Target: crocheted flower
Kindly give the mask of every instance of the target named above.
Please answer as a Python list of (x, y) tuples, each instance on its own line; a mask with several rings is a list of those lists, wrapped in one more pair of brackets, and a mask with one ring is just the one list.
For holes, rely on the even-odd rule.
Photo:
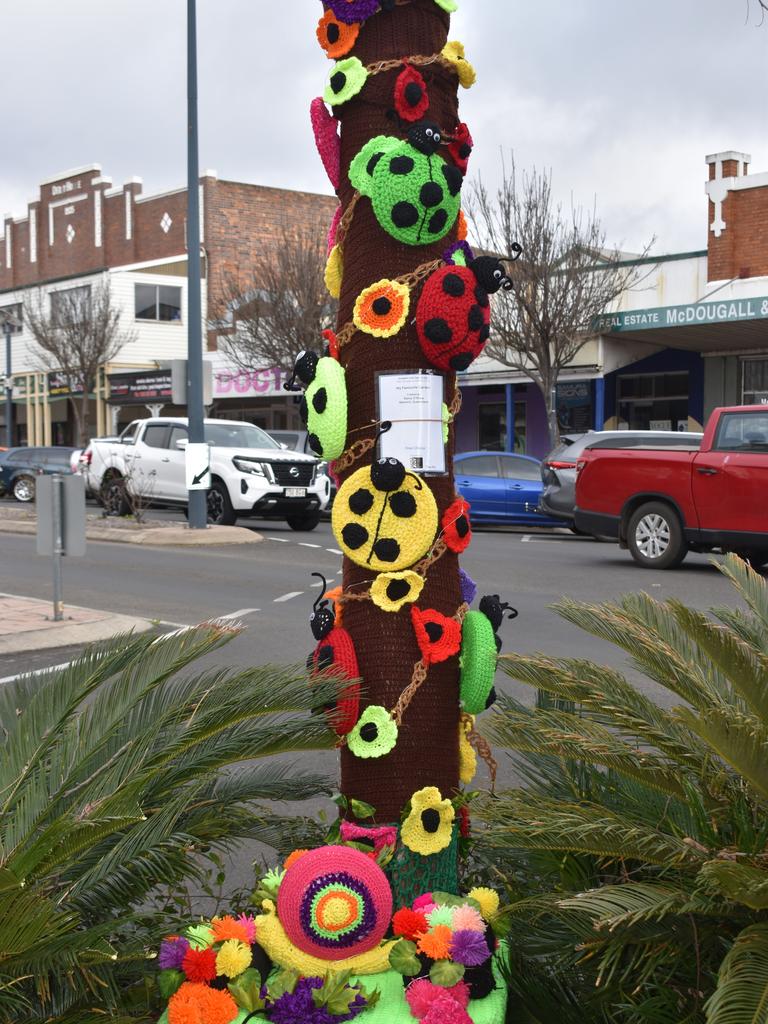
[(170, 999), (168, 1005), (168, 1024), (229, 1024), (237, 1018), (239, 1010), (234, 998), (228, 991), (211, 988), (207, 985), (187, 982), (183, 984)]
[(480, 912), (483, 918), (486, 922), (490, 921), (498, 912), (499, 906), (499, 894), (494, 890), (487, 887), (474, 887), (468, 894), (469, 898), (474, 900), (480, 905)]
[(462, 603), (471, 604), (477, 593), (477, 586), (475, 582), (464, 569), (460, 569), (459, 572)]
[(340, 105), (348, 101), (360, 92), (368, 78), (368, 72), (360, 60), (353, 56), (336, 62), (331, 70), (326, 87), (323, 93), (323, 99), (333, 106)]
[(466, 1010), (462, 1007), (448, 994), (447, 990), (442, 989), (433, 1002), (427, 1013), (422, 1019), (422, 1024), (473, 1024), (473, 1019)]
[(214, 940), (212, 929), (206, 924), (202, 923), (188, 927), (183, 931), (191, 946), (196, 949), (203, 949), (212, 944)]
[(425, 893), (415, 898), (412, 903), (412, 908), (415, 912), (421, 910), (423, 913), (425, 907), (431, 907), (435, 905), (433, 895), (430, 891), (429, 893)]
[(454, 163), (464, 175), (466, 173), (469, 159), (474, 145), (472, 137), (467, 125), (462, 122), (458, 126), (453, 135), (453, 139), (448, 146), (448, 151)]
[(190, 946), (188, 940), (182, 937), (172, 936), (163, 940), (161, 944), (158, 956), (158, 967), (162, 970), (170, 969), (177, 970), (181, 968), (184, 957)]
[(466, 903), (457, 907), (452, 908), (452, 927), (454, 931), (473, 931), (484, 934), (486, 925), (479, 911)]
[(447, 617), (433, 609), (421, 610), (414, 606), (411, 610), (412, 621), (417, 642), (426, 665), (438, 663), (444, 661), (458, 653), (461, 642), (461, 626), (455, 619)]
[(346, 23), (337, 18), (332, 9), (328, 8), (318, 23), (316, 34), (319, 42), (328, 57), (335, 60), (347, 54), (353, 47), (357, 39), (360, 26), (354, 22)]
[(338, 189), (340, 181), (340, 137), (338, 133), (339, 122), (328, 110), (322, 98), (317, 96), (310, 104), (310, 118), (317, 149), (329, 179), (334, 189)]
[(338, 19), (348, 24), (364, 21), (379, 11), (380, 4), (378, 0), (323, 0), (333, 12)]
[(420, 937), (417, 944), (419, 952), (424, 954), (434, 960), (450, 959), (450, 945), (452, 934), (450, 927), (446, 925), (438, 925), (433, 929)]
[(418, 70), (407, 64), (404, 69), (398, 76), (395, 83), (394, 96), (395, 109), (402, 119), (408, 121), (418, 121), (428, 109), (430, 103), (425, 80)]
[(324, 273), (324, 279), (327, 290), (332, 297), (338, 299), (340, 295), (341, 283), (343, 271), (343, 265), (342, 252), (339, 245), (335, 244), (331, 250), (328, 257)]
[(377, 576), (370, 588), (370, 594), (372, 602), (383, 611), (392, 612), (397, 612), (404, 604), (416, 601), (420, 595), (425, 583), (424, 578), (412, 570), (405, 570), (400, 572), (388, 573), (382, 573)]
[(410, 304), (410, 293), (407, 286), (393, 280), (381, 279), (363, 290), (356, 299), (353, 312), (353, 322), (358, 329), (375, 337), (386, 338), (397, 334), (405, 324)]
[(216, 956), (216, 975), (224, 975), (231, 979), (236, 977), (249, 967), (252, 961), (252, 955), (250, 947), (247, 943), (234, 939), (230, 939), (223, 942)]
[(458, 4), (457, 0), (435, 0), (438, 6), (448, 13), (454, 13), (458, 8)]
[(412, 1013), (417, 1019), (423, 1019), (441, 995), (446, 994), (460, 1007), (467, 1008), (470, 998), (470, 989), (464, 980), (447, 989), (436, 985), (427, 978), (417, 978), (407, 988), (405, 994)]
[(445, 249), (442, 254), (442, 258), (446, 264), (461, 266), (467, 266), (474, 258), (474, 254), (471, 248), (468, 244), (465, 239), (460, 239)]
[(212, 919), (211, 925), (215, 942), (220, 942), (231, 939), (235, 939), (244, 942), (250, 942), (248, 935), (248, 929), (239, 921), (229, 914), (221, 918), (216, 917)]
[(298, 859), (304, 854), (309, 851), (305, 848), (306, 849), (297, 849), (291, 852), (286, 858), (284, 862), (284, 867), (286, 870)]
[(187, 979), (191, 982), (203, 983), (214, 980), (216, 976), (216, 952), (211, 947), (200, 950), (190, 948), (185, 954), (181, 965)]
[(460, 242), (465, 242), (467, 237), (468, 229), (466, 217), (463, 211), (460, 208), (457, 218), (456, 226), (457, 234), (457, 240)]
[(398, 735), (398, 728), (389, 712), (383, 707), (376, 705), (372, 705), (365, 709), (354, 727), (347, 736), (347, 745), (349, 749), (355, 756), (363, 758), (374, 758), (386, 755), (395, 747)]
[(246, 940), (249, 944), (253, 944), (256, 938), (256, 924), (255, 919), (252, 915), (241, 913), (237, 919), (238, 923), (244, 928), (246, 935)]
[(408, 939), (415, 942), (420, 936), (428, 931), (428, 925), (426, 917), (423, 913), (406, 908), (402, 908), (393, 915), (392, 924), (394, 934)]
[(453, 65), (458, 75), (461, 86), (465, 88), (471, 87), (476, 80), (476, 72), (473, 66), (465, 58), (465, 49), (463, 44), (458, 41), (448, 41), (441, 52), (443, 57)]
[(470, 720), (462, 719), (459, 723), (459, 778), (464, 785), (469, 784), (475, 776), (477, 769), (477, 754), (469, 742), (468, 736), (474, 724), (474, 717)]
[(471, 525), (469, 518), (470, 505), (464, 499), (459, 497), (445, 510), (441, 520), (444, 540), (449, 549), (457, 553), (463, 552), (469, 545), (472, 539)]
[(462, 930), (453, 932), (450, 942), (450, 957), (456, 962), (468, 966), (478, 966), (485, 962), (491, 954), (483, 934), (475, 930)]
[(447, 799), (442, 799), (440, 792), (435, 786), (425, 787), (413, 794), (411, 801), (411, 810), (401, 828), (400, 837), (404, 845), (414, 852), (426, 856), (436, 853), (450, 845), (452, 837), (452, 829), (455, 813), (451, 802)]
[(452, 929), (453, 927), (453, 908), (445, 905), (437, 905), (427, 916), (430, 927), (433, 928), (439, 925), (444, 925)]
[(458, 809), (459, 825), (459, 834), (461, 838), (469, 838), (471, 835), (471, 825), (469, 809), (466, 804), (462, 804)]

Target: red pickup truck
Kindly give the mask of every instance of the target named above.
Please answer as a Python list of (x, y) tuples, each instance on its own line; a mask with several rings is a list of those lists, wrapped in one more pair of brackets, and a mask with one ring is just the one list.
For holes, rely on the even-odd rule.
[(640, 566), (662, 569), (679, 565), (689, 551), (729, 550), (739, 553), (757, 567), (768, 563), (768, 406), (719, 407), (711, 414), (700, 446), (686, 442), (684, 433), (675, 448), (587, 449), (577, 463), (575, 527), (592, 535), (616, 537)]

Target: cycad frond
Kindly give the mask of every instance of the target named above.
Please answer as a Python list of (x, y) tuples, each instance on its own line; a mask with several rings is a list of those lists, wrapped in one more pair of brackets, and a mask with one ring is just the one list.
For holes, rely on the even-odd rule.
[(706, 1004), (707, 1024), (766, 1024), (768, 1020), (768, 924), (755, 924), (744, 929), (736, 938), (723, 960), (721, 965), (716, 989)]

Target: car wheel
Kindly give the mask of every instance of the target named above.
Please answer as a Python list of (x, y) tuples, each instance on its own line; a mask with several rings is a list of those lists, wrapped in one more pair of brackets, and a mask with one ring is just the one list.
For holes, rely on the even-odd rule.
[(35, 481), (33, 477), (24, 475), (16, 478), (13, 483), (12, 490), (13, 495), (16, 500), (27, 503), (35, 500)]
[(126, 493), (126, 484), (124, 478), (118, 475), (112, 475), (103, 482), (100, 494), (101, 503), (107, 515), (114, 516), (124, 516), (129, 514), (131, 510)]
[(206, 495), (207, 505), (207, 522), (213, 525), (233, 526), (237, 517), (234, 511), (226, 486), (220, 480), (214, 480)]
[(672, 568), (680, 564), (687, 554), (687, 547), (679, 518), (671, 508), (662, 502), (650, 502), (639, 507), (631, 516), (628, 528), (627, 542), (631, 555), (638, 564), (647, 568), (663, 569)]
[(768, 562), (768, 552), (762, 550), (748, 549), (743, 549), (733, 552), (736, 554), (750, 565), (752, 569), (757, 571), (763, 568)]
[(320, 518), (320, 511), (313, 511), (295, 515), (288, 516), (286, 520), (291, 529), (297, 531), (310, 531), (315, 529), (319, 522)]

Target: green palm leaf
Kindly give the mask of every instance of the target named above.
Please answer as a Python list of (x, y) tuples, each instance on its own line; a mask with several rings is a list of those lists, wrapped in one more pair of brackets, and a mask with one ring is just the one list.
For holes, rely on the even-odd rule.
[(768, 1024), (768, 924), (755, 924), (744, 929), (737, 937), (721, 965), (716, 989), (706, 1004), (706, 1024)]

